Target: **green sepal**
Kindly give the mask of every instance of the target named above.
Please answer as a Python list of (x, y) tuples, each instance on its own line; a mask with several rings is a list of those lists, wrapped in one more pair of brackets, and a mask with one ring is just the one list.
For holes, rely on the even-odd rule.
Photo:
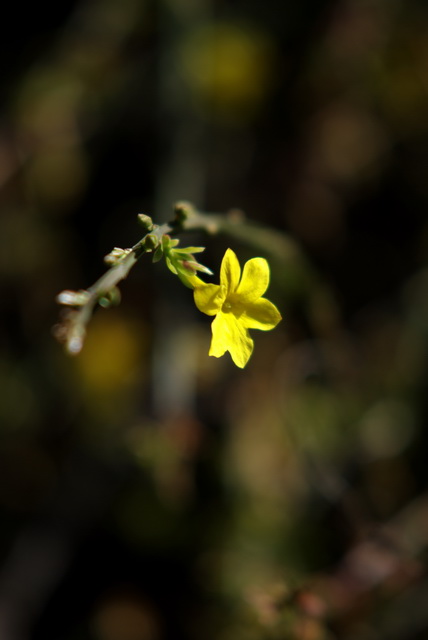
[(190, 268), (201, 272), (209, 275), (213, 275), (213, 272), (207, 267), (197, 262), (189, 261)]
[(164, 234), (163, 236), (162, 234), (161, 242), (163, 249), (165, 253), (179, 244), (179, 240), (175, 238), (176, 239), (172, 239), (168, 234)]
[(177, 275), (180, 274), (190, 276), (195, 275), (196, 271), (193, 267), (185, 265), (181, 261), (179, 262), (175, 262), (174, 265), (176, 269), (177, 273)]
[(177, 269), (175, 267), (168, 256), (165, 256), (166, 263), (168, 268), (173, 274), (178, 275)]
[(155, 251), (153, 255), (152, 262), (155, 263), (161, 260), (164, 254), (163, 255), (163, 250), (161, 245), (159, 245)]
[(204, 251), (205, 251), (205, 247), (197, 247), (191, 246), (189, 247), (180, 247), (179, 252), (189, 254), (200, 253)]

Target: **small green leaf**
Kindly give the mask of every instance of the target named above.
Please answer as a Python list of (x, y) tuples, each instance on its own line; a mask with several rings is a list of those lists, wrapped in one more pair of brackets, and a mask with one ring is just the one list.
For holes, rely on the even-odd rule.
[(181, 273), (185, 276), (190, 276), (195, 275), (196, 272), (195, 269), (190, 266), (188, 266), (188, 263), (183, 263), (182, 261), (174, 263), (174, 264), (177, 270), (177, 273)]
[(163, 250), (161, 245), (159, 245), (155, 251), (153, 255), (152, 262), (155, 263), (161, 260), (163, 256)]
[(180, 247), (179, 251), (183, 253), (188, 253), (192, 254), (196, 253), (200, 253), (204, 251), (205, 251), (205, 247), (197, 247), (192, 246), (188, 247)]
[(192, 262), (191, 260), (188, 264), (194, 269), (201, 272), (209, 275), (213, 275), (213, 272), (207, 267), (197, 262)]
[(177, 270), (173, 264), (168, 256), (165, 257), (165, 258), (168, 269), (174, 274), (177, 275)]

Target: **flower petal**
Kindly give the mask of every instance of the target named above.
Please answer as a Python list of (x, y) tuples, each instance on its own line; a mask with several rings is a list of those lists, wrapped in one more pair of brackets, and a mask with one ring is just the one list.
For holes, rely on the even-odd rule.
[(266, 298), (260, 298), (254, 302), (246, 304), (243, 312), (240, 316), (239, 319), (243, 326), (248, 329), (257, 329), (265, 331), (273, 329), (278, 324), (282, 318), (280, 313), (276, 306)]
[(238, 259), (235, 253), (231, 249), (227, 249), (222, 261), (220, 272), (220, 283), (226, 287), (227, 295), (234, 292), (238, 285), (240, 279), (241, 271)]
[(194, 300), (197, 307), (200, 311), (208, 315), (214, 315), (219, 312), (226, 296), (226, 289), (221, 285), (205, 284), (202, 286), (196, 286), (194, 290)]
[(217, 357), (224, 355), (225, 351), (229, 351), (235, 365), (241, 368), (245, 367), (252, 353), (254, 344), (247, 330), (239, 320), (233, 313), (226, 313), (220, 312), (213, 321), (212, 326), (212, 340), (209, 355)]
[(225, 314), (219, 312), (211, 324), (212, 334), (212, 338), (209, 353), (210, 356), (219, 357), (223, 356), (228, 349), (229, 342), (228, 337), (229, 334), (227, 324), (225, 320)]
[(239, 302), (246, 304), (254, 301), (261, 297), (265, 292), (268, 286), (270, 277), (270, 271), (268, 262), (263, 258), (258, 257), (249, 260), (245, 263), (241, 281), (235, 292), (239, 295)]

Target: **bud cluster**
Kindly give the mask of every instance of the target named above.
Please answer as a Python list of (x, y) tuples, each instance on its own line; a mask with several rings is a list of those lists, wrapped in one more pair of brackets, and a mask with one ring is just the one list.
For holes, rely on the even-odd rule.
[(172, 273), (179, 276), (182, 281), (187, 284), (188, 279), (196, 275), (197, 271), (211, 275), (212, 271), (198, 262), (193, 254), (203, 252), (205, 247), (189, 247), (177, 248), (180, 240), (171, 238), (167, 233), (162, 236), (161, 243), (155, 253), (153, 260), (158, 261), (164, 255), (167, 266)]
[(90, 293), (85, 290), (72, 291), (74, 290), (64, 290), (57, 295), (56, 300), (59, 304), (66, 306), (73, 307), (80, 307), (86, 304), (90, 297)]
[(124, 258), (132, 252), (131, 248), (123, 249), (118, 247), (114, 247), (112, 251), (104, 257), (104, 262), (111, 266), (115, 266), (122, 262)]

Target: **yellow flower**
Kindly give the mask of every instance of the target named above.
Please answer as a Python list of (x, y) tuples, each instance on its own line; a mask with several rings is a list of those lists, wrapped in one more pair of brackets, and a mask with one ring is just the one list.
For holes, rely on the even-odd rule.
[(240, 368), (245, 367), (252, 353), (254, 344), (248, 329), (271, 330), (281, 321), (281, 316), (275, 305), (268, 300), (262, 297), (268, 286), (270, 274), (269, 266), (266, 260), (260, 257), (254, 258), (245, 263), (241, 279), (241, 269), (236, 254), (229, 248), (223, 257), (220, 273), (220, 285), (203, 283), (198, 277), (194, 281), (194, 297), (197, 308), (207, 315), (216, 316), (212, 324), (212, 339), (209, 355), (220, 357), (228, 350), (234, 362)]

